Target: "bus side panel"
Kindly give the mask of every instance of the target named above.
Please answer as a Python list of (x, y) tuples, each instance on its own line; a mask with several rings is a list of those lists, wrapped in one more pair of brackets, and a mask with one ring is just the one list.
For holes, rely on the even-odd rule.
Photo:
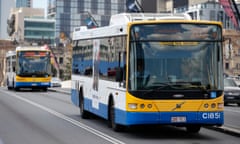
[(116, 109), (120, 109), (123, 111), (127, 110), (126, 109), (126, 98), (125, 93), (126, 95), (125, 89), (123, 89), (119, 88), (119, 84), (120, 83), (103, 80), (99, 80), (99, 86), (98, 91), (92, 89), (93, 82), (92, 78), (83, 77), (74, 75), (72, 77), (72, 87), (71, 100), (74, 105), (79, 106), (79, 91), (78, 93), (79, 86), (83, 87), (84, 105), (84, 109), (101, 117), (107, 119), (108, 117), (108, 108), (109, 96), (112, 96), (115, 102), (115, 105)]
[(75, 75), (72, 75), (71, 88), (71, 100), (74, 105), (79, 107), (79, 94), (80, 86), (83, 86), (79, 84), (80, 76), (78, 75), (79, 76)]
[(79, 93), (77, 89), (73, 89), (72, 87), (71, 92), (71, 99), (72, 103), (76, 106), (79, 106)]
[[(113, 82), (105, 80), (99, 80), (99, 87), (98, 91), (94, 91), (94, 90), (90, 88), (91, 90), (92, 91), (88, 93), (88, 96), (86, 96), (88, 99), (86, 100), (88, 105), (89, 111), (101, 117), (106, 119), (108, 118), (108, 114), (109, 100), (110, 96), (112, 96), (115, 105), (114, 105), (116, 109), (120, 109), (124, 111), (126, 110), (126, 98), (125, 93), (126, 95), (126, 91), (124, 88), (120, 88), (118, 82)], [(85, 97), (85, 93), (84, 92), (84, 95)], [(92, 86), (92, 84), (89, 85)]]
[(15, 77), (13, 73), (11, 72), (7, 72), (6, 76), (7, 74), (7, 80), (6, 78), (7, 84), (7, 86), (11, 88), (15, 87), (14, 86), (14, 82), (15, 80), (14, 76)]

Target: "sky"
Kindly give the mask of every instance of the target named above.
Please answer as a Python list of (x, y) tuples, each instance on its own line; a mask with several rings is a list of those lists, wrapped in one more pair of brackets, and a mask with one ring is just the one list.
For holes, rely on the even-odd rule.
[(36, 8), (47, 8), (47, 1), (49, 0), (33, 0), (33, 7)]
[(45, 10), (45, 17), (47, 13), (47, 6), (48, 0), (33, 0), (33, 8), (44, 8)]

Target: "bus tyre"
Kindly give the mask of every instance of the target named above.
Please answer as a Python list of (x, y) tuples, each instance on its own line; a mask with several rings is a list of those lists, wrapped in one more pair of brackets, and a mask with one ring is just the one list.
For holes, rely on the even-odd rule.
[(186, 126), (187, 132), (190, 133), (198, 133), (200, 131), (201, 127), (202, 126), (194, 125), (188, 125), (190, 126)]
[(89, 112), (85, 111), (84, 108), (84, 98), (81, 96), (79, 103), (80, 110), (80, 114), (81, 118), (86, 119), (88, 119), (90, 116)]
[(16, 87), (13, 89), (16, 91), (20, 91), (20, 88)]
[(115, 109), (113, 100), (111, 100), (109, 104), (109, 125), (114, 131), (119, 132), (123, 131), (124, 130), (124, 126), (120, 125), (115, 123)]
[(42, 90), (45, 92), (49, 91), (48, 90), (47, 86), (46, 88), (45, 86)]
[(11, 90), (11, 87), (9, 85), (9, 80), (7, 78), (7, 86), (8, 90)]
[(8, 90), (11, 90), (13, 88), (9, 86), (9, 83), (7, 86)]

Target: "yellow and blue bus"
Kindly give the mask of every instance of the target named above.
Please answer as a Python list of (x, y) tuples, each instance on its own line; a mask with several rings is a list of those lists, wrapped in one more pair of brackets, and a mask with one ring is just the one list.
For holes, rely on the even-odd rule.
[(48, 87), (50, 87), (51, 75), (51, 62), (50, 58), (51, 54), (50, 50), (48, 49), (44, 46), (40, 47), (41, 46), (27, 46), (23, 47), (17, 47), (15, 51), (8, 51), (6, 55), (6, 82), (8, 89), (20, 90), (20, 88), (26, 88), (41, 89), (45, 91), (47, 91)]
[(92, 114), (97, 115), (107, 120), (112, 128), (116, 131), (118, 131), (127, 126), (160, 124), (186, 127), (186, 130), (193, 133), (197, 133), (202, 126), (221, 126), (224, 122), (223, 81), (222, 27), (221, 23), (212, 21), (201, 21), (191, 20), (191, 16), (184, 14), (161, 14), (139, 13), (123, 13), (112, 16), (110, 22), (109, 26), (90, 29), (83, 27), (75, 28), (73, 35), (71, 101), (80, 108), (80, 114), (82, 118), (87, 118)]

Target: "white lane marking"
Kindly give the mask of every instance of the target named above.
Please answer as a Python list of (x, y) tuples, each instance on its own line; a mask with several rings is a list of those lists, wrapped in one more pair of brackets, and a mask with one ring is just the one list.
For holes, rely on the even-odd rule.
[(25, 98), (19, 96), (13, 93), (8, 92), (4, 91), (6, 93), (9, 95), (10, 95), (18, 99), (28, 103), (45, 111), (51, 114), (69, 122), (76, 126), (80, 127), (91, 133), (96, 135), (114, 144), (125, 144), (125, 143), (117, 139), (106, 134), (101, 132), (86, 125), (80, 122), (70, 118), (58, 112), (44, 106), (36, 103)]
[(239, 110), (227, 109), (225, 107), (224, 111), (235, 112), (236, 113), (240, 113), (240, 111)]

